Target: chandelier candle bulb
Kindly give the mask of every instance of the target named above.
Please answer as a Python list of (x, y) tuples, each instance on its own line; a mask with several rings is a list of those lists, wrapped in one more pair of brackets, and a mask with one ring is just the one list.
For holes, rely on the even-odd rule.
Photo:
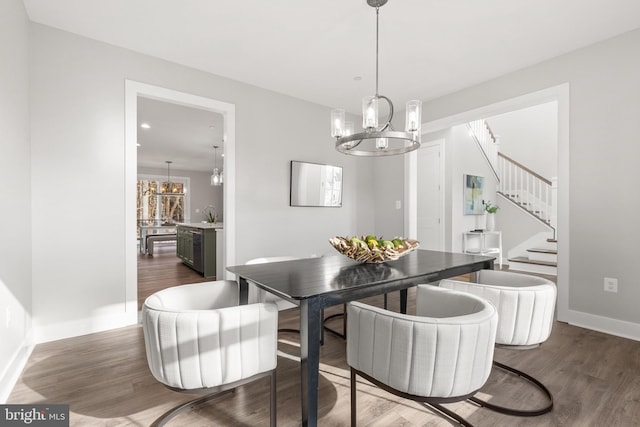
[[(354, 134), (354, 123), (352, 122), (345, 122), (345, 129), (344, 134), (343, 136), (347, 137)], [(355, 141), (351, 142), (349, 142), (345, 143), (345, 147), (350, 148), (354, 147)]]
[(362, 106), (363, 108), (363, 129), (373, 129), (378, 127), (378, 100), (376, 96), (368, 96), (363, 98)]
[(344, 136), (345, 118), (345, 109), (335, 109), (331, 111), (331, 118), (332, 128), (331, 133), (332, 137), (340, 137)]
[(388, 139), (386, 138), (377, 138), (376, 141), (376, 148), (383, 150), (383, 149), (387, 149), (389, 144), (388, 143)]
[(411, 100), (406, 103), (406, 132), (419, 132), (421, 127), (421, 112), (422, 102), (418, 100)]

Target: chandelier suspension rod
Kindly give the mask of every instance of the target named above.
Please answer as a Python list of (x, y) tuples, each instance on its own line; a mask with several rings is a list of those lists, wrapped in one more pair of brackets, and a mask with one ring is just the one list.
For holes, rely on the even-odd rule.
[(379, 90), (378, 86), (379, 76), (379, 6), (377, 6), (376, 9), (376, 89), (375, 93), (376, 97), (379, 96)]

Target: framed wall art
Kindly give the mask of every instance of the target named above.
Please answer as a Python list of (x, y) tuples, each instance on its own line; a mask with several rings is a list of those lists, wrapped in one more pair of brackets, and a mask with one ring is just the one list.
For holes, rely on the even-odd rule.
[(481, 176), (469, 175), (464, 174), (464, 186), (463, 195), (464, 199), (463, 204), (464, 215), (480, 215), (484, 214), (483, 193), (484, 177)]

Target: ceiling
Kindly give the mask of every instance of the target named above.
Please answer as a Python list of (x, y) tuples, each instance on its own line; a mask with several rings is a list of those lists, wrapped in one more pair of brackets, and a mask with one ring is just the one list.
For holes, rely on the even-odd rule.
[[(171, 170), (207, 171), (212, 173), (214, 166), (214, 153), (217, 153), (217, 166), (222, 169), (223, 137), (223, 115), (209, 111), (141, 97), (138, 97), (138, 166), (167, 168), (166, 161), (172, 161)], [(148, 124), (150, 128), (141, 128), (142, 123)], [(220, 149), (214, 150), (214, 145), (218, 145)]]
[[(362, 96), (375, 94), (375, 10), (367, 5), (365, 0), (326, 0), (322, 2), (294, 0), (265, 1), (261, 0), (227, 1), (213, 0), (23, 0), (32, 21), (305, 100), (358, 113)], [(380, 72), (379, 93), (390, 98), (400, 111), (409, 99), (430, 100), (640, 27), (640, 0), (390, 0), (380, 11)]]

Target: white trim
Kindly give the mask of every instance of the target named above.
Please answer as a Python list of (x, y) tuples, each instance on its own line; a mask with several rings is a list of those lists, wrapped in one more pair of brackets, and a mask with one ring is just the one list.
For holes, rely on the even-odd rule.
[(410, 237), (413, 236), (417, 236), (417, 165), (418, 159), (416, 150), (415, 150), (404, 156), (404, 168), (405, 172), (404, 185), (404, 198), (405, 202), (404, 219), (404, 236)]
[(31, 334), (28, 334), (24, 339), (17, 349), (2, 373), (0, 380), (0, 404), (5, 404), (23, 372), (28, 361), (35, 347)]
[(611, 318), (586, 313), (573, 310), (569, 310), (569, 318), (568, 323), (574, 326), (581, 327), (634, 340), (640, 341), (640, 324)]
[[(570, 92), (569, 82), (560, 85), (485, 106), (422, 124), (422, 134), (439, 131), (477, 119), (492, 116), (543, 103), (554, 101), (558, 101), (558, 232), (557, 236), (558, 244), (558, 320), (567, 321), (569, 314), (569, 274), (570, 270), (569, 211), (569, 169), (570, 165), (569, 158), (569, 114)], [(405, 156), (405, 235), (415, 235), (417, 218), (416, 211), (416, 204), (417, 192), (415, 186), (417, 159), (415, 152)]]
[[(137, 144), (137, 100), (138, 96), (211, 111), (222, 114), (224, 119), (225, 165), (224, 214), (225, 242), (223, 252), (223, 262), (225, 266), (235, 264), (235, 230), (236, 226), (235, 197), (235, 105), (216, 100), (130, 80), (125, 80), (125, 210), (125, 272), (126, 294), (126, 314), (129, 324), (137, 323), (137, 277), (136, 216)], [(225, 278), (231, 277), (230, 273), (225, 271)]]

